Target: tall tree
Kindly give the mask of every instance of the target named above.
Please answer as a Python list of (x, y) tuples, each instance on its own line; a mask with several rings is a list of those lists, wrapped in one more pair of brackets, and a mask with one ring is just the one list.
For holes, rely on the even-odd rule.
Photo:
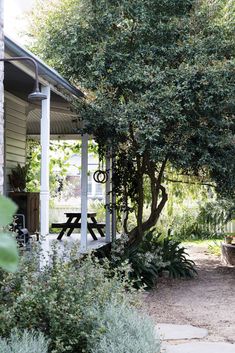
[[(93, 133), (101, 147), (111, 146), (116, 154), (116, 170), (115, 179), (116, 191), (121, 201), (121, 207), (125, 211), (124, 228), (127, 232), (128, 213), (135, 210), (137, 218), (137, 226), (129, 232), (131, 240), (141, 240), (145, 231), (155, 225), (167, 201), (166, 172), (171, 167), (181, 175), (195, 176), (201, 181), (210, 180), (215, 186), (218, 193), (233, 197), (235, 189), (234, 132), (235, 127), (234, 104), (234, 26), (225, 19), (234, 19), (234, 10), (227, 7), (229, 0), (216, 1), (202, 0), (119, 0), (61, 0), (57, 2), (47, 2), (43, 8), (34, 11), (34, 26), (32, 30), (35, 40), (33, 50), (54, 66), (68, 78), (88, 91), (89, 103), (79, 107), (81, 115), (86, 122), (87, 131)], [(151, 204), (149, 217), (144, 220), (143, 213), (145, 194), (144, 186), (146, 179), (150, 186), (151, 194)]]

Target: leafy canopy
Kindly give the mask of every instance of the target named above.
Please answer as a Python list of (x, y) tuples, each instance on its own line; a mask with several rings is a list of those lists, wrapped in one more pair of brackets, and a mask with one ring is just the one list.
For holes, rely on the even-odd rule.
[(152, 187), (152, 202), (151, 219), (148, 223), (147, 228), (155, 223), (167, 199), (166, 191), (163, 183), (166, 176), (166, 169), (169, 165), (180, 173), (197, 176), (202, 180), (212, 180), (220, 194), (233, 197), (235, 188), (234, 137), (235, 122), (234, 107), (235, 79), (234, 44), (234, 4), (229, 0), (216, 1), (202, 0), (122, 0), (118, 1), (108, 0), (61, 0), (55, 3), (46, 2), (44, 8), (35, 10), (32, 33), (35, 37), (33, 49), (75, 84), (79, 85), (88, 92), (89, 104), (79, 105), (79, 114), (85, 119), (87, 130), (93, 133), (101, 146), (111, 145), (117, 156), (118, 171), (116, 181), (116, 191), (122, 198), (125, 194), (125, 209), (128, 209), (128, 198), (135, 204), (140, 226), (142, 215), (144, 174), (150, 178)]

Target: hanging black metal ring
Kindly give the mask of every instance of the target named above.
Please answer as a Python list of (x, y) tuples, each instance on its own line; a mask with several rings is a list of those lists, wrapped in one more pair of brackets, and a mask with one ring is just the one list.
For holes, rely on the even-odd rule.
[(93, 174), (93, 178), (95, 182), (103, 184), (107, 182), (108, 178), (108, 173), (106, 171), (98, 170)]

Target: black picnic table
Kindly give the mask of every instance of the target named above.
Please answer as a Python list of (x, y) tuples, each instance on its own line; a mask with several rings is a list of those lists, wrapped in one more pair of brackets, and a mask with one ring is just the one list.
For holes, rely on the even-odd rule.
[[(62, 228), (57, 238), (59, 240), (61, 240), (65, 232), (67, 231), (67, 236), (70, 236), (74, 230), (74, 229), (78, 229), (81, 228), (81, 212), (69, 212), (64, 214), (67, 216), (67, 221), (63, 223), (52, 223), (51, 227), (54, 228)], [(105, 223), (103, 223), (97, 222), (96, 218), (96, 213), (94, 212), (88, 212), (87, 215), (88, 220), (87, 224), (87, 228), (91, 235), (94, 240), (97, 240), (96, 233), (95, 235), (94, 229), (96, 229), (101, 236), (101, 237), (105, 237), (103, 230), (105, 226)]]

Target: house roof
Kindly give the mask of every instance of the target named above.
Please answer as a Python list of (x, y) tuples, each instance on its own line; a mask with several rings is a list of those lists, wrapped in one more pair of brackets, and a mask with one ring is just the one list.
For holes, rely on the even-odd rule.
[[(23, 48), (5, 35), (5, 58), (26, 56), (36, 60), (38, 65), (39, 81), (42, 85), (50, 85), (51, 89), (51, 117), (50, 128), (51, 138), (74, 139), (78, 137), (77, 129), (80, 129), (80, 123), (76, 121), (77, 113), (73, 112), (71, 104), (72, 98), (85, 98), (85, 96), (81, 90), (72, 85), (57, 72), (29, 51)], [(32, 103), (28, 102), (28, 94), (33, 90), (35, 82), (35, 78), (34, 68), (31, 62), (25, 61), (5, 62), (4, 69), (4, 90), (24, 101), (27, 106), (27, 135), (33, 138), (38, 138), (40, 134), (41, 105), (37, 103)]]
[[(41, 77), (50, 83), (55, 86), (59, 86), (61, 87), (69, 93), (77, 97), (84, 97), (84, 93), (80, 90), (74, 86), (70, 84), (67, 80), (62, 77), (58, 72), (47, 65), (44, 62), (31, 52), (18, 44), (7, 36), (6, 35), (4, 40), (5, 46), (5, 51), (12, 56), (20, 57), (25, 56), (29, 57), (33, 59), (37, 62), (39, 71), (39, 81)], [(25, 62), (25, 65), (31, 67), (30, 63)]]

